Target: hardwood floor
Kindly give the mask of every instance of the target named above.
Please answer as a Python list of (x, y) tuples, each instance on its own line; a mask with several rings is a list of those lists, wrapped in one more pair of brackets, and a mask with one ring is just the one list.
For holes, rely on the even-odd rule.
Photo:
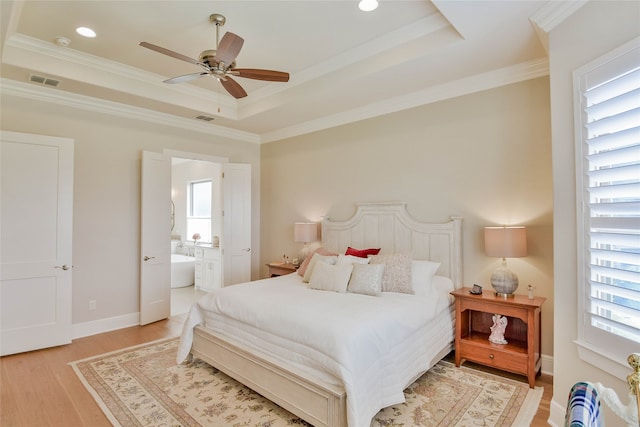
[[(69, 345), (4, 357), (0, 359), (0, 425), (4, 427), (21, 427), (70, 426), (107, 427), (111, 425), (91, 396), (86, 390), (68, 363), (74, 361), (147, 342), (180, 335), (185, 314), (145, 326), (133, 327), (75, 340)], [(548, 376), (540, 376), (535, 384), (544, 387), (544, 393), (540, 407), (532, 424), (533, 427), (546, 426), (549, 415), (549, 407), (552, 394), (552, 378)], [(514, 376), (524, 382), (526, 378)], [(490, 371), (497, 373), (502, 375), (501, 371)]]

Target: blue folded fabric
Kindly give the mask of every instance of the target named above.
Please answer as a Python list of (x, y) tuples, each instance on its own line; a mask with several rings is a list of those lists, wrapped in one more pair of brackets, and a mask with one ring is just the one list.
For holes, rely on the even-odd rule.
[(600, 399), (597, 391), (593, 385), (587, 382), (577, 382), (572, 388), (569, 394), (568, 404), (565, 417), (565, 427), (603, 427), (604, 423), (601, 415), (600, 404)]

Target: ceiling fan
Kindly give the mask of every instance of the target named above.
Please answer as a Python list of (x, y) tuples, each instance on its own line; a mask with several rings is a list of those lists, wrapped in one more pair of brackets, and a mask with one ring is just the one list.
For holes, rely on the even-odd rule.
[(140, 46), (153, 50), (162, 54), (200, 66), (204, 71), (173, 77), (163, 82), (171, 84), (186, 82), (209, 75), (217, 79), (231, 96), (237, 99), (248, 96), (246, 92), (231, 76), (267, 81), (286, 82), (290, 79), (287, 72), (259, 69), (237, 68), (235, 60), (243, 45), (244, 40), (234, 33), (226, 32), (220, 41), (219, 36), (219, 28), (225, 24), (226, 18), (219, 14), (211, 14), (210, 21), (216, 28), (216, 50), (204, 50), (197, 60), (159, 46), (145, 42), (139, 42)]

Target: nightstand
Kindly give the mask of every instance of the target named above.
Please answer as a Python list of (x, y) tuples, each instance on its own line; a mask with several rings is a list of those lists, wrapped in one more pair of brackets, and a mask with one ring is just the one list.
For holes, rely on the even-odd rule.
[[(534, 387), (536, 374), (541, 370), (541, 307), (546, 299), (541, 297), (530, 299), (524, 295), (515, 295), (511, 297), (497, 297), (493, 291), (485, 291), (480, 295), (469, 294), (470, 288), (462, 288), (450, 293), (455, 297), (456, 326), (455, 339), (455, 363), (457, 367), (466, 360), (507, 371), (527, 376), (529, 386)], [(508, 344), (496, 344), (489, 341), (494, 314), (499, 314), (507, 317), (508, 321), (504, 336)]]
[(289, 274), (296, 271), (298, 267), (291, 263), (277, 262), (273, 262), (266, 264), (269, 268), (269, 277), (274, 277)]

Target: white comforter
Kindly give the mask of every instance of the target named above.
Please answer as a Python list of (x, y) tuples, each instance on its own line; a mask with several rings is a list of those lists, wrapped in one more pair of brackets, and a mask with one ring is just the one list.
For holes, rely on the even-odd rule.
[[(429, 368), (431, 359), (442, 348), (431, 348), (433, 327), (443, 329), (438, 335), (444, 337), (444, 346), (452, 336), (449, 289), (434, 290), (430, 296), (384, 293), (378, 297), (347, 293), (343, 294), (309, 289), (296, 273), (284, 276), (222, 288), (202, 297), (192, 308), (184, 326), (177, 358), (178, 364), (185, 360), (191, 348), (194, 327), (203, 324), (217, 331), (217, 323), (230, 322), (235, 329), (233, 336), (257, 345), (279, 357), (291, 360), (295, 365), (308, 366), (321, 373), (343, 384), (347, 393), (347, 415), (349, 427), (369, 426), (372, 418), (381, 408), (404, 401), (403, 389), (419, 374)], [(251, 339), (256, 329), (263, 331), (259, 338)], [(444, 322), (436, 320), (436, 316), (447, 316)]]

